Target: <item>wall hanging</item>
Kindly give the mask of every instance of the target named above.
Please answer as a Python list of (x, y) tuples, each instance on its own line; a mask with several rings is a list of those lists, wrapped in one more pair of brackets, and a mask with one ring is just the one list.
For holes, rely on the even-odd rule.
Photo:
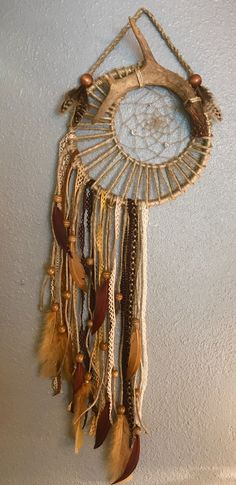
[[(55, 395), (60, 393), (63, 378), (70, 383), (71, 397), (68, 409), (71, 413), (77, 454), (82, 446), (85, 429), (94, 437), (94, 449), (108, 442), (108, 463), (110, 484), (130, 479), (139, 459), (141, 433), (146, 430), (143, 414), (143, 403), (148, 375), (148, 357), (146, 335), (147, 259), (147, 231), (149, 207), (174, 199), (194, 183), (207, 163), (212, 148), (212, 121), (222, 118), (212, 95), (203, 85), (200, 75), (194, 73), (155, 18), (148, 10), (142, 8), (134, 15), (87, 73), (81, 76), (79, 85), (66, 94), (60, 111), (71, 113), (68, 130), (60, 142), (55, 192), (53, 197), (51, 217), (53, 237), (50, 261), (42, 287), (41, 306), (44, 312), (44, 290), (49, 289), (50, 306), (46, 308), (44, 326), (39, 351), (41, 375), (52, 379), (52, 387)], [(156, 60), (136, 22), (145, 13), (186, 72), (187, 79), (161, 66)], [(124, 36), (131, 27), (142, 52), (142, 60), (134, 65), (115, 69), (96, 78), (95, 72)]]

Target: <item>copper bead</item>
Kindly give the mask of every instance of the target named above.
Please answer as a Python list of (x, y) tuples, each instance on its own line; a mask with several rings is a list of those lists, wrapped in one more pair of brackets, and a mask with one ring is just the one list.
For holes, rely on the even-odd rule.
[(201, 85), (202, 81), (202, 79), (200, 75), (198, 74), (194, 74), (190, 76), (189, 81), (192, 87), (195, 88), (196, 88)]
[(49, 266), (47, 269), (47, 274), (50, 276), (54, 276), (55, 274), (55, 268), (53, 266)]
[(62, 196), (57, 194), (56, 193), (53, 197), (53, 199), (55, 203), (59, 203), (62, 202)]
[(55, 302), (55, 304), (54, 302), (51, 306), (51, 310), (54, 312), (57, 312), (59, 309), (59, 304)]
[(65, 300), (69, 300), (71, 297), (71, 292), (67, 290), (65, 291), (64, 291), (62, 295)]
[(65, 333), (67, 329), (66, 326), (62, 325), (61, 324), (58, 328), (59, 333), (64, 334)]
[(112, 376), (115, 378), (117, 378), (119, 374), (118, 370), (114, 368), (112, 371)]
[(80, 81), (81, 85), (87, 88), (91, 86), (93, 83), (93, 78), (90, 73), (86, 73), (84, 74), (80, 77)]
[(104, 351), (105, 353), (108, 349), (108, 343), (106, 342), (101, 342), (100, 345), (100, 349)]
[(84, 359), (84, 355), (80, 352), (76, 355), (75, 360), (77, 363), (82, 363)]
[(63, 222), (65, 228), (71, 227), (70, 226), (70, 220), (66, 220), (66, 218)]
[(133, 318), (132, 322), (134, 327), (138, 329), (139, 329), (140, 325), (140, 320), (136, 318)]
[(87, 372), (86, 371), (85, 378), (85, 383), (87, 383), (87, 384), (91, 381), (92, 377), (91, 373)]
[(123, 296), (122, 293), (116, 293), (115, 297), (116, 301), (121, 302), (123, 300)]
[(126, 406), (120, 405), (119, 405), (117, 409), (118, 416), (119, 415), (124, 415), (126, 410), (125, 407)]
[(88, 328), (92, 328), (93, 324), (93, 320), (89, 319), (87, 323)]
[(103, 271), (102, 276), (104, 280), (108, 280), (110, 277), (110, 272), (106, 271)]
[(94, 264), (94, 259), (90, 257), (89, 256), (86, 260), (86, 264), (89, 266), (93, 266)]
[(76, 242), (76, 236), (71, 234), (70, 236), (69, 234), (68, 240), (71, 244), (72, 243)]

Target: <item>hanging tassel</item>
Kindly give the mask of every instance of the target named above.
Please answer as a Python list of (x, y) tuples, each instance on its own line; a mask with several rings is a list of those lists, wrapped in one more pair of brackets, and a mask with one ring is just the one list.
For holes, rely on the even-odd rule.
[(134, 319), (132, 324), (136, 325), (131, 337), (130, 350), (128, 365), (127, 374), (127, 379), (131, 379), (134, 376), (138, 369), (141, 361), (141, 336), (139, 328), (139, 323), (140, 323), (138, 319)]
[(201, 85), (197, 89), (197, 91), (200, 96), (202, 100), (204, 112), (206, 112), (210, 119), (213, 120), (218, 121), (222, 121), (223, 118), (222, 113), (219, 107), (218, 107), (213, 94), (205, 87)]
[(82, 291), (87, 292), (87, 286), (86, 275), (84, 267), (79, 256), (75, 250), (76, 249), (71, 249), (71, 256), (69, 259), (69, 268), (72, 278), (75, 283)]
[(93, 335), (101, 326), (105, 319), (106, 314), (108, 307), (108, 297), (109, 283), (110, 273), (105, 271), (103, 273), (103, 277), (104, 281), (103, 282), (98, 288), (96, 292), (96, 299), (94, 315), (93, 320), (93, 325), (91, 331)]
[(82, 416), (85, 412), (87, 408), (89, 396), (92, 391), (91, 374), (87, 373), (85, 375), (85, 381), (79, 389), (76, 394), (74, 400), (74, 411), (75, 415), (73, 423), (74, 427), (75, 439), (75, 453), (79, 453), (80, 450), (83, 444), (83, 435)]
[(96, 436), (94, 448), (95, 449), (99, 448), (102, 445), (106, 438), (109, 432), (111, 425), (109, 418), (109, 401), (107, 401), (103, 410), (100, 415), (97, 423)]
[(53, 310), (47, 313), (45, 319), (45, 323), (41, 342), (39, 348), (38, 355), (39, 361), (41, 366), (40, 373), (43, 377), (56, 377), (60, 369), (64, 359), (67, 347), (67, 342), (68, 338), (67, 336), (66, 327), (57, 324), (57, 311), (59, 310), (59, 306), (56, 302), (52, 306)]
[(129, 439), (130, 435), (129, 426), (125, 414), (125, 410), (124, 406), (119, 406), (117, 419), (115, 423), (112, 428), (111, 446), (109, 454), (109, 461), (108, 461), (110, 480), (112, 483), (120, 477), (123, 473), (130, 456)]
[(64, 220), (62, 211), (61, 211), (57, 205), (54, 205), (53, 211), (52, 214), (52, 222), (53, 230), (56, 240), (59, 245), (65, 252), (70, 253), (69, 249), (68, 248), (68, 238), (66, 229), (64, 225)]
[(126, 465), (124, 471), (120, 477), (115, 481), (111, 484), (113, 485), (117, 483), (123, 482), (129, 478), (136, 468), (139, 461), (140, 453), (140, 435), (137, 433), (134, 438), (134, 440), (130, 456)]

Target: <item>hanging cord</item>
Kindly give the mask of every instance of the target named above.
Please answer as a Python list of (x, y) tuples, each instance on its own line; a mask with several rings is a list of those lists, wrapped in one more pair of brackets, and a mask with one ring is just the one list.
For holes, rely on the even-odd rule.
[[(193, 71), (187, 62), (186, 62), (181, 54), (163, 28), (152, 13), (146, 8), (140, 8), (135, 14), (132, 18), (136, 21), (143, 15), (146, 15), (154, 25), (164, 41), (171, 51), (188, 74), (190, 77), (193, 73)], [(92, 75), (100, 66), (109, 55), (112, 51), (119, 43), (126, 34), (131, 27), (129, 21), (122, 29), (112, 42), (108, 46), (103, 52), (95, 63), (91, 67), (88, 72)]]

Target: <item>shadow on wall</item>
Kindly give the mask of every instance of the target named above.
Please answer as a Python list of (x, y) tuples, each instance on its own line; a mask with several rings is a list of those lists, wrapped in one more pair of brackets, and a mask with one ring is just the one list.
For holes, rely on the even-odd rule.
[(167, 471), (161, 471), (157, 472), (157, 480), (154, 485), (208, 485), (235, 485), (236, 481), (236, 467), (235, 469), (224, 467), (206, 467), (202, 468), (196, 468), (180, 469), (180, 468)]

